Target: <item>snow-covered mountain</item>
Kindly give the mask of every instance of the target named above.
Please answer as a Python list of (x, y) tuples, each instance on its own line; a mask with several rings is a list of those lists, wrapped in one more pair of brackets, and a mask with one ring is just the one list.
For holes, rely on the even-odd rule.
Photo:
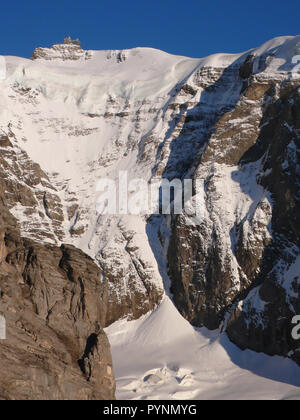
[[(68, 42), (48, 48), (37, 48), (30, 60), (6, 56), (6, 78), (0, 82), (0, 171), (4, 186), (4, 203), (19, 223), (21, 235), (38, 243), (55, 245), (70, 244), (88, 254), (101, 269), (101, 281), (106, 287), (102, 297), (106, 313), (102, 321), (111, 340), (120, 396), (141, 398), (154, 397), (195, 398), (221, 396), (225, 386), (241, 372), (223, 354), (221, 348), (233, 353), (232, 362), (252, 371), (245, 379), (256, 397), (258, 383), (269, 389), (267, 396), (282, 397), (296, 393), (299, 380), (288, 371), (299, 368), (279, 356), (290, 357), (300, 364), (299, 342), (291, 337), (292, 317), (300, 312), (299, 287), (299, 190), (300, 75), (297, 71), (295, 57), (300, 54), (300, 36), (275, 38), (258, 48), (239, 54), (218, 54), (199, 59), (175, 56), (149, 48), (114, 51), (83, 51), (79, 43)], [(203, 191), (194, 191), (194, 201), (200, 195), (205, 197), (203, 216), (197, 221), (186, 211), (177, 216), (151, 215), (99, 215), (96, 210), (97, 182), (102, 179), (118, 180), (120, 171), (127, 171), (128, 181), (139, 178), (149, 182), (153, 180), (190, 178), (202, 181)], [(247, 350), (250, 364), (244, 363), (238, 349), (229, 342), (226, 333), (240, 347), (277, 356), (268, 369), (259, 368), (268, 357), (262, 356), (254, 362), (254, 354)], [(214, 394), (198, 381), (203, 369), (219, 378), (231, 371)], [(146, 346), (154, 355), (156, 344), (160, 350), (155, 357), (143, 356)], [(191, 326), (220, 331), (220, 335), (203, 330), (194, 330)], [(124, 348), (132, 361), (120, 361)], [(194, 356), (183, 355), (186, 343)], [(273, 373), (276, 365), (282, 367), (282, 376)], [(253, 379), (253, 371), (269, 379)], [(275, 386), (270, 379), (288, 383)], [(216, 362), (209, 355), (210, 350), (215, 354)], [(168, 391), (162, 391), (167, 378)], [(210, 362), (217, 366), (212, 374)], [(174, 345), (181, 357), (174, 355)]]

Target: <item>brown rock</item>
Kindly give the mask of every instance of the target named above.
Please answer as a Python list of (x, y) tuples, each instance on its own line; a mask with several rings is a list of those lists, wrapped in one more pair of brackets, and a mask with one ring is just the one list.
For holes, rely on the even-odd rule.
[[(0, 340), (0, 399), (114, 399), (115, 385), (109, 344), (103, 329), (106, 314), (105, 301), (105, 287), (101, 280), (101, 272), (94, 262), (82, 252), (70, 246), (57, 247), (49, 245), (38, 244), (28, 239), (22, 239), (17, 229), (12, 226), (16, 223), (2, 205), (1, 210), (0, 263), (0, 311), (6, 318), (7, 340)], [(91, 336), (94, 340), (91, 347)]]

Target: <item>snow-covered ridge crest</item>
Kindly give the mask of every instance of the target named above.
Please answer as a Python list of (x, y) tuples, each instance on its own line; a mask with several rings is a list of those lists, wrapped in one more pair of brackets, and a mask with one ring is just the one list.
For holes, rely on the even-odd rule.
[[(154, 172), (162, 174), (170, 158), (175, 158), (175, 167), (186, 157), (187, 162), (197, 148), (197, 142), (207, 135), (207, 129), (212, 113), (232, 105), (240, 93), (240, 86), (235, 82), (239, 66), (251, 55), (258, 56), (279, 52), (282, 57), (285, 53), (288, 60), (300, 40), (300, 36), (277, 38), (256, 49), (240, 54), (217, 54), (204, 58), (195, 59), (173, 55), (151, 48), (137, 48), (120, 51), (91, 51), (89, 60), (84, 60), (85, 52), (77, 42), (60, 44), (47, 51), (54, 60), (37, 59), (33, 61), (14, 57), (7, 57), (7, 79), (1, 82), (0, 102), (6, 105), (0, 109), (0, 125), (4, 132), (14, 132), (14, 141), (49, 175), (61, 198), (65, 214), (65, 240), (81, 247), (93, 257), (104, 247), (115, 247), (114, 238), (118, 237), (122, 254), (127, 242), (123, 239), (124, 229), (120, 231), (118, 219), (112, 222), (110, 228), (95, 215), (95, 185), (99, 179), (105, 177), (116, 179), (120, 170), (128, 170), (128, 179), (140, 177), (149, 180)], [(188, 135), (178, 142), (173, 140), (178, 138), (183, 125), (176, 117), (184, 117), (189, 111), (191, 130), (195, 126), (195, 136)], [(213, 90), (208, 92), (206, 88), (215, 85), (227, 68), (228, 80), (224, 77), (224, 89), (214, 94)], [(80, 60), (65, 60), (54, 57), (58, 51), (63, 52), (67, 51), (81, 55)], [(145, 221), (140, 220), (132, 225), (138, 226), (138, 235), (148, 244), (148, 239), (144, 231)], [(143, 251), (149, 260), (150, 251), (147, 245)], [(131, 256), (126, 252), (123, 260), (130, 260)], [(194, 116), (195, 111), (200, 113), (201, 121)], [(112, 243), (102, 240), (106, 236), (111, 238)], [(155, 259), (151, 256), (151, 266), (155, 265)], [(31, 236), (30, 229), (23, 234)], [(236, 69), (231, 73), (232, 64)], [(180, 106), (184, 110), (180, 116)], [(174, 152), (178, 146), (178, 156)], [(160, 277), (156, 267), (156, 277)], [(132, 226), (126, 219), (125, 224)]]

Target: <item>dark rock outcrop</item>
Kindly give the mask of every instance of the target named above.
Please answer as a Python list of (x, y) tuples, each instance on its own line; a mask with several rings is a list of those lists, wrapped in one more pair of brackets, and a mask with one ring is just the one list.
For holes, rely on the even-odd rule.
[[(299, 158), (299, 143), (300, 139), (299, 120), (300, 105), (299, 82), (279, 76), (252, 74), (252, 57), (248, 56), (233, 79), (238, 93), (235, 103), (211, 116), (206, 137), (198, 141), (199, 147), (188, 167), (180, 176), (193, 172), (194, 180), (201, 179), (204, 184), (205, 195), (201, 223), (194, 223), (186, 212), (173, 218), (171, 226), (172, 232), (168, 253), (169, 269), (174, 300), (183, 316), (196, 326), (205, 326), (213, 330), (223, 325), (232, 341), (244, 349), (248, 348), (273, 355), (277, 354), (292, 357), (299, 363), (299, 341), (292, 339), (292, 316), (300, 313), (299, 292), (299, 274), (295, 265), (300, 254), (299, 193), (300, 189)], [(200, 102), (195, 109), (187, 113), (179, 135), (174, 142), (173, 160), (178, 162), (176, 147), (189, 134), (192, 139), (199, 126), (193, 122), (206, 118), (201, 112), (205, 104)], [(218, 79), (211, 78), (211, 86), (200, 80), (198, 84), (213, 96), (223, 92), (224, 88), (231, 89), (227, 77), (220, 75)], [(173, 172), (168, 173), (168, 165), (165, 177), (172, 178)], [(295, 272), (294, 278), (290, 278), (290, 272)], [(170, 158), (169, 165), (175, 166)]]
[[(266, 109), (262, 124), (263, 128), (256, 143), (242, 158), (242, 162), (248, 162), (264, 156), (263, 172), (259, 181), (271, 194), (273, 205), (271, 227), (273, 235), (268, 245), (264, 247), (262, 256), (259, 262), (260, 273), (256, 276), (255, 281), (259, 286), (248, 297), (241, 307), (236, 308), (230, 318), (227, 329), (230, 338), (241, 347), (263, 352), (273, 355), (276, 354), (289, 355), (299, 363), (300, 359), (299, 346), (300, 340), (294, 340), (291, 333), (293, 328), (292, 319), (294, 315), (300, 313), (299, 289), (299, 265), (294, 266), (299, 255), (300, 224), (299, 220), (300, 208), (300, 174), (299, 170), (300, 158), (300, 139), (299, 130), (300, 100), (299, 89), (297, 85), (290, 83), (282, 86), (278, 100), (270, 104)], [(242, 257), (248, 258), (249, 251), (240, 246), (239, 252)], [(285, 268), (295, 266), (294, 273), (287, 274)]]
[[(115, 386), (109, 342), (102, 328), (105, 322), (106, 311), (105, 300), (105, 286), (101, 280), (101, 271), (91, 259), (82, 252), (71, 246), (57, 246), (39, 244), (29, 239), (21, 238), (15, 218), (10, 215), (1, 196), (0, 203), (0, 312), (6, 319), (6, 340), (0, 340), (0, 399), (114, 399)], [(92, 349), (88, 350), (91, 336), (95, 337)], [(81, 368), (87, 365), (89, 370)]]

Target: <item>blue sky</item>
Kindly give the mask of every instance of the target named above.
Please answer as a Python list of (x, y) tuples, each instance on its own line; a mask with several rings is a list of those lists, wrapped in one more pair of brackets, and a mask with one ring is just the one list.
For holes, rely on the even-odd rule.
[(158, 48), (171, 53), (195, 57), (201, 57), (217, 52), (240, 52), (259, 45), (275, 36), (300, 34), (300, 9), (299, 0), (262, 0), (242, 1), (230, 0), (224, 1), (204, 0), (88, 0), (84, 1), (70, 0), (15, 0), (2, 2), (1, 7), (0, 42), (0, 54), (29, 57), (36, 46), (48, 46), (61, 41), (68, 35), (81, 39), (84, 49), (121, 49), (142, 46)]

